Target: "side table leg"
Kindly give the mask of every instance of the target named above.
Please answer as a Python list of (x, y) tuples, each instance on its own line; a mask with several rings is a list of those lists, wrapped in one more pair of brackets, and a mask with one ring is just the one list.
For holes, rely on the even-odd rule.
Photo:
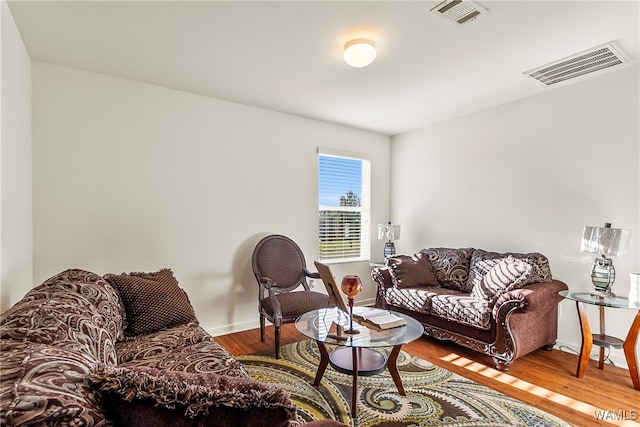
[(391, 375), (400, 395), (406, 395), (399, 372), (397, 368), (397, 364), (396, 364), (398, 356), (400, 352), (401, 347), (400, 345), (394, 346), (391, 352), (387, 361), (387, 367)]
[(320, 361), (316, 375), (315, 380), (314, 378), (313, 386), (318, 386), (328, 365), (329, 361), (329, 355), (325, 346), (323, 342), (317, 341), (317, 343), (320, 353)]
[(360, 348), (352, 347), (353, 380), (352, 385), (352, 397), (351, 414), (354, 420), (357, 416), (357, 394), (358, 372), (358, 353), (360, 350)]
[(640, 390), (640, 379), (638, 371), (638, 365), (635, 350), (639, 332), (640, 332), (640, 309), (636, 315), (624, 343), (623, 348), (629, 371), (633, 384), (634, 389)]
[[(605, 306), (599, 306), (600, 326), (600, 334), (602, 337), (606, 336), (605, 325)], [(599, 353), (598, 367), (600, 370), (604, 370), (605, 350), (604, 346), (600, 346)]]
[(576, 305), (579, 318), (582, 337), (582, 343), (579, 357), (579, 361), (576, 375), (579, 379), (583, 377), (587, 367), (593, 344), (593, 337), (589, 325), (588, 319), (582, 303), (576, 300)]

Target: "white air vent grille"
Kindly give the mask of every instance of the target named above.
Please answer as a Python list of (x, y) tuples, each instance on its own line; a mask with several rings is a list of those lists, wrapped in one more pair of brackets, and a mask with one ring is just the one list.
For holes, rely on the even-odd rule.
[(436, 8), (431, 9), (431, 12), (451, 22), (461, 24), (475, 19), (478, 15), (489, 12), (473, 1), (453, 0), (446, 0), (435, 7)]
[(607, 44), (576, 54), (528, 71), (524, 72), (524, 74), (548, 86), (591, 73), (626, 63), (627, 61), (612, 44)]

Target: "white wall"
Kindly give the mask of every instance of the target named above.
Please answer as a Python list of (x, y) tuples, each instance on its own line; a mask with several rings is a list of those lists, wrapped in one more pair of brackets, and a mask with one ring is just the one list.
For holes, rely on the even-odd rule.
[(0, 311), (4, 311), (23, 296), (32, 287), (33, 270), (32, 193), (31, 136), (31, 61), (17, 29), (10, 10), (4, 0), (0, 4), (1, 37), (0, 48), (0, 95), (1, 100), (0, 113)]
[[(549, 257), (554, 277), (566, 282), (572, 291), (591, 291), (589, 275), (594, 256), (578, 252), (582, 227), (610, 222), (616, 227), (631, 229), (634, 241), (631, 254), (614, 260), (618, 277), (613, 289), (617, 293), (626, 297), (629, 289), (629, 273), (640, 270), (639, 145), (639, 108), (638, 65), (561, 87), (543, 94), (414, 131), (392, 138), (392, 219), (403, 226), (402, 237), (396, 244), (400, 251), (411, 252), (424, 247), (440, 246), (457, 247), (468, 246), (499, 251), (540, 251)], [(579, 349), (580, 332), (574, 303), (562, 301), (558, 341)], [(608, 309), (606, 313), (608, 334), (625, 338), (635, 311)], [(598, 330), (597, 309), (589, 307), (592, 329)], [(616, 364), (625, 364), (621, 350), (613, 350)]]
[[(144, 84), (35, 61), (33, 65), (34, 256), (36, 283), (66, 268), (78, 267), (102, 274), (109, 272), (152, 271), (165, 267), (172, 268), (189, 295), (203, 327), (215, 334), (258, 326), (257, 285), (250, 269), (250, 255), (257, 240), (268, 233), (281, 233), (291, 237), (303, 248), (309, 267), (317, 257), (317, 146), (370, 154), (372, 165), (374, 224), (389, 219), (389, 137)], [(349, 273), (360, 274), (370, 284), (359, 300), (371, 299), (375, 296), (368, 263), (334, 266), (336, 277)], [(382, 252), (377, 239), (372, 250)]]

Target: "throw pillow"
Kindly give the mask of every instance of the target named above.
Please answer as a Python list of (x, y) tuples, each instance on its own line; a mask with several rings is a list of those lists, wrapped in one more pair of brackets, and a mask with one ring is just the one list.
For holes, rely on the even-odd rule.
[(532, 266), (523, 261), (510, 256), (499, 261), (487, 272), (479, 283), (474, 286), (471, 292), (471, 296), (485, 305), (491, 309), (499, 297), (503, 294), (511, 290), (519, 288), (526, 284), (532, 272)]
[(441, 287), (457, 290), (466, 293), (471, 292), (471, 287), (468, 282), (470, 261), (473, 250), (473, 248), (429, 248), (419, 251), (426, 256)]
[(552, 280), (552, 276), (549, 264), (548, 258), (542, 254), (537, 252), (527, 253), (518, 253), (510, 252), (504, 253), (490, 252), (480, 249), (476, 249), (473, 253), (470, 264), (469, 279), (470, 285), (475, 285), (480, 282), (488, 270), (486, 267), (486, 262), (497, 261), (507, 257), (512, 256), (525, 262), (532, 266), (532, 273), (528, 280), (528, 283), (547, 282)]
[[(143, 367), (132, 368), (122, 367), (105, 370), (101, 365), (89, 375), (88, 382), (97, 390), (102, 391), (104, 403), (117, 425), (141, 427), (145, 426), (156, 427), (160, 425), (199, 427), (213, 425), (254, 425), (246, 417), (257, 417), (252, 421), (257, 425), (286, 425), (286, 421), (294, 417), (296, 410), (287, 393), (281, 389), (275, 389), (247, 378), (235, 377), (205, 373), (191, 373)], [(265, 421), (259, 422), (262, 417)]]
[(439, 287), (440, 286), (434, 274), (431, 266), (427, 258), (421, 252), (413, 255), (399, 255), (387, 258), (386, 263), (389, 269), (391, 279), (394, 285), (399, 288), (411, 288), (425, 286)]
[(108, 274), (103, 277), (114, 287), (118, 290), (125, 309), (126, 322), (125, 335), (130, 336), (152, 333), (161, 330), (197, 321), (194, 310), (185, 292), (179, 287), (178, 283), (170, 269), (163, 269), (157, 272), (149, 273), (125, 273), (118, 275)]

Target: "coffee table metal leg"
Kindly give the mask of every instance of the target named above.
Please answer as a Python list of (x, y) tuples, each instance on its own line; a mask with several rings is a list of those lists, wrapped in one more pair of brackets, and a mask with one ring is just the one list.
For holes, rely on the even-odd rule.
[(405, 391), (402, 382), (396, 363), (401, 347), (399, 344), (398, 346), (394, 346), (391, 352), (387, 361), (387, 367), (391, 375), (400, 395), (405, 395)]
[(323, 342), (317, 341), (318, 348), (320, 352), (320, 361), (316, 375), (315, 380), (314, 378), (313, 386), (318, 386), (328, 365), (329, 361), (329, 355), (325, 346)]

